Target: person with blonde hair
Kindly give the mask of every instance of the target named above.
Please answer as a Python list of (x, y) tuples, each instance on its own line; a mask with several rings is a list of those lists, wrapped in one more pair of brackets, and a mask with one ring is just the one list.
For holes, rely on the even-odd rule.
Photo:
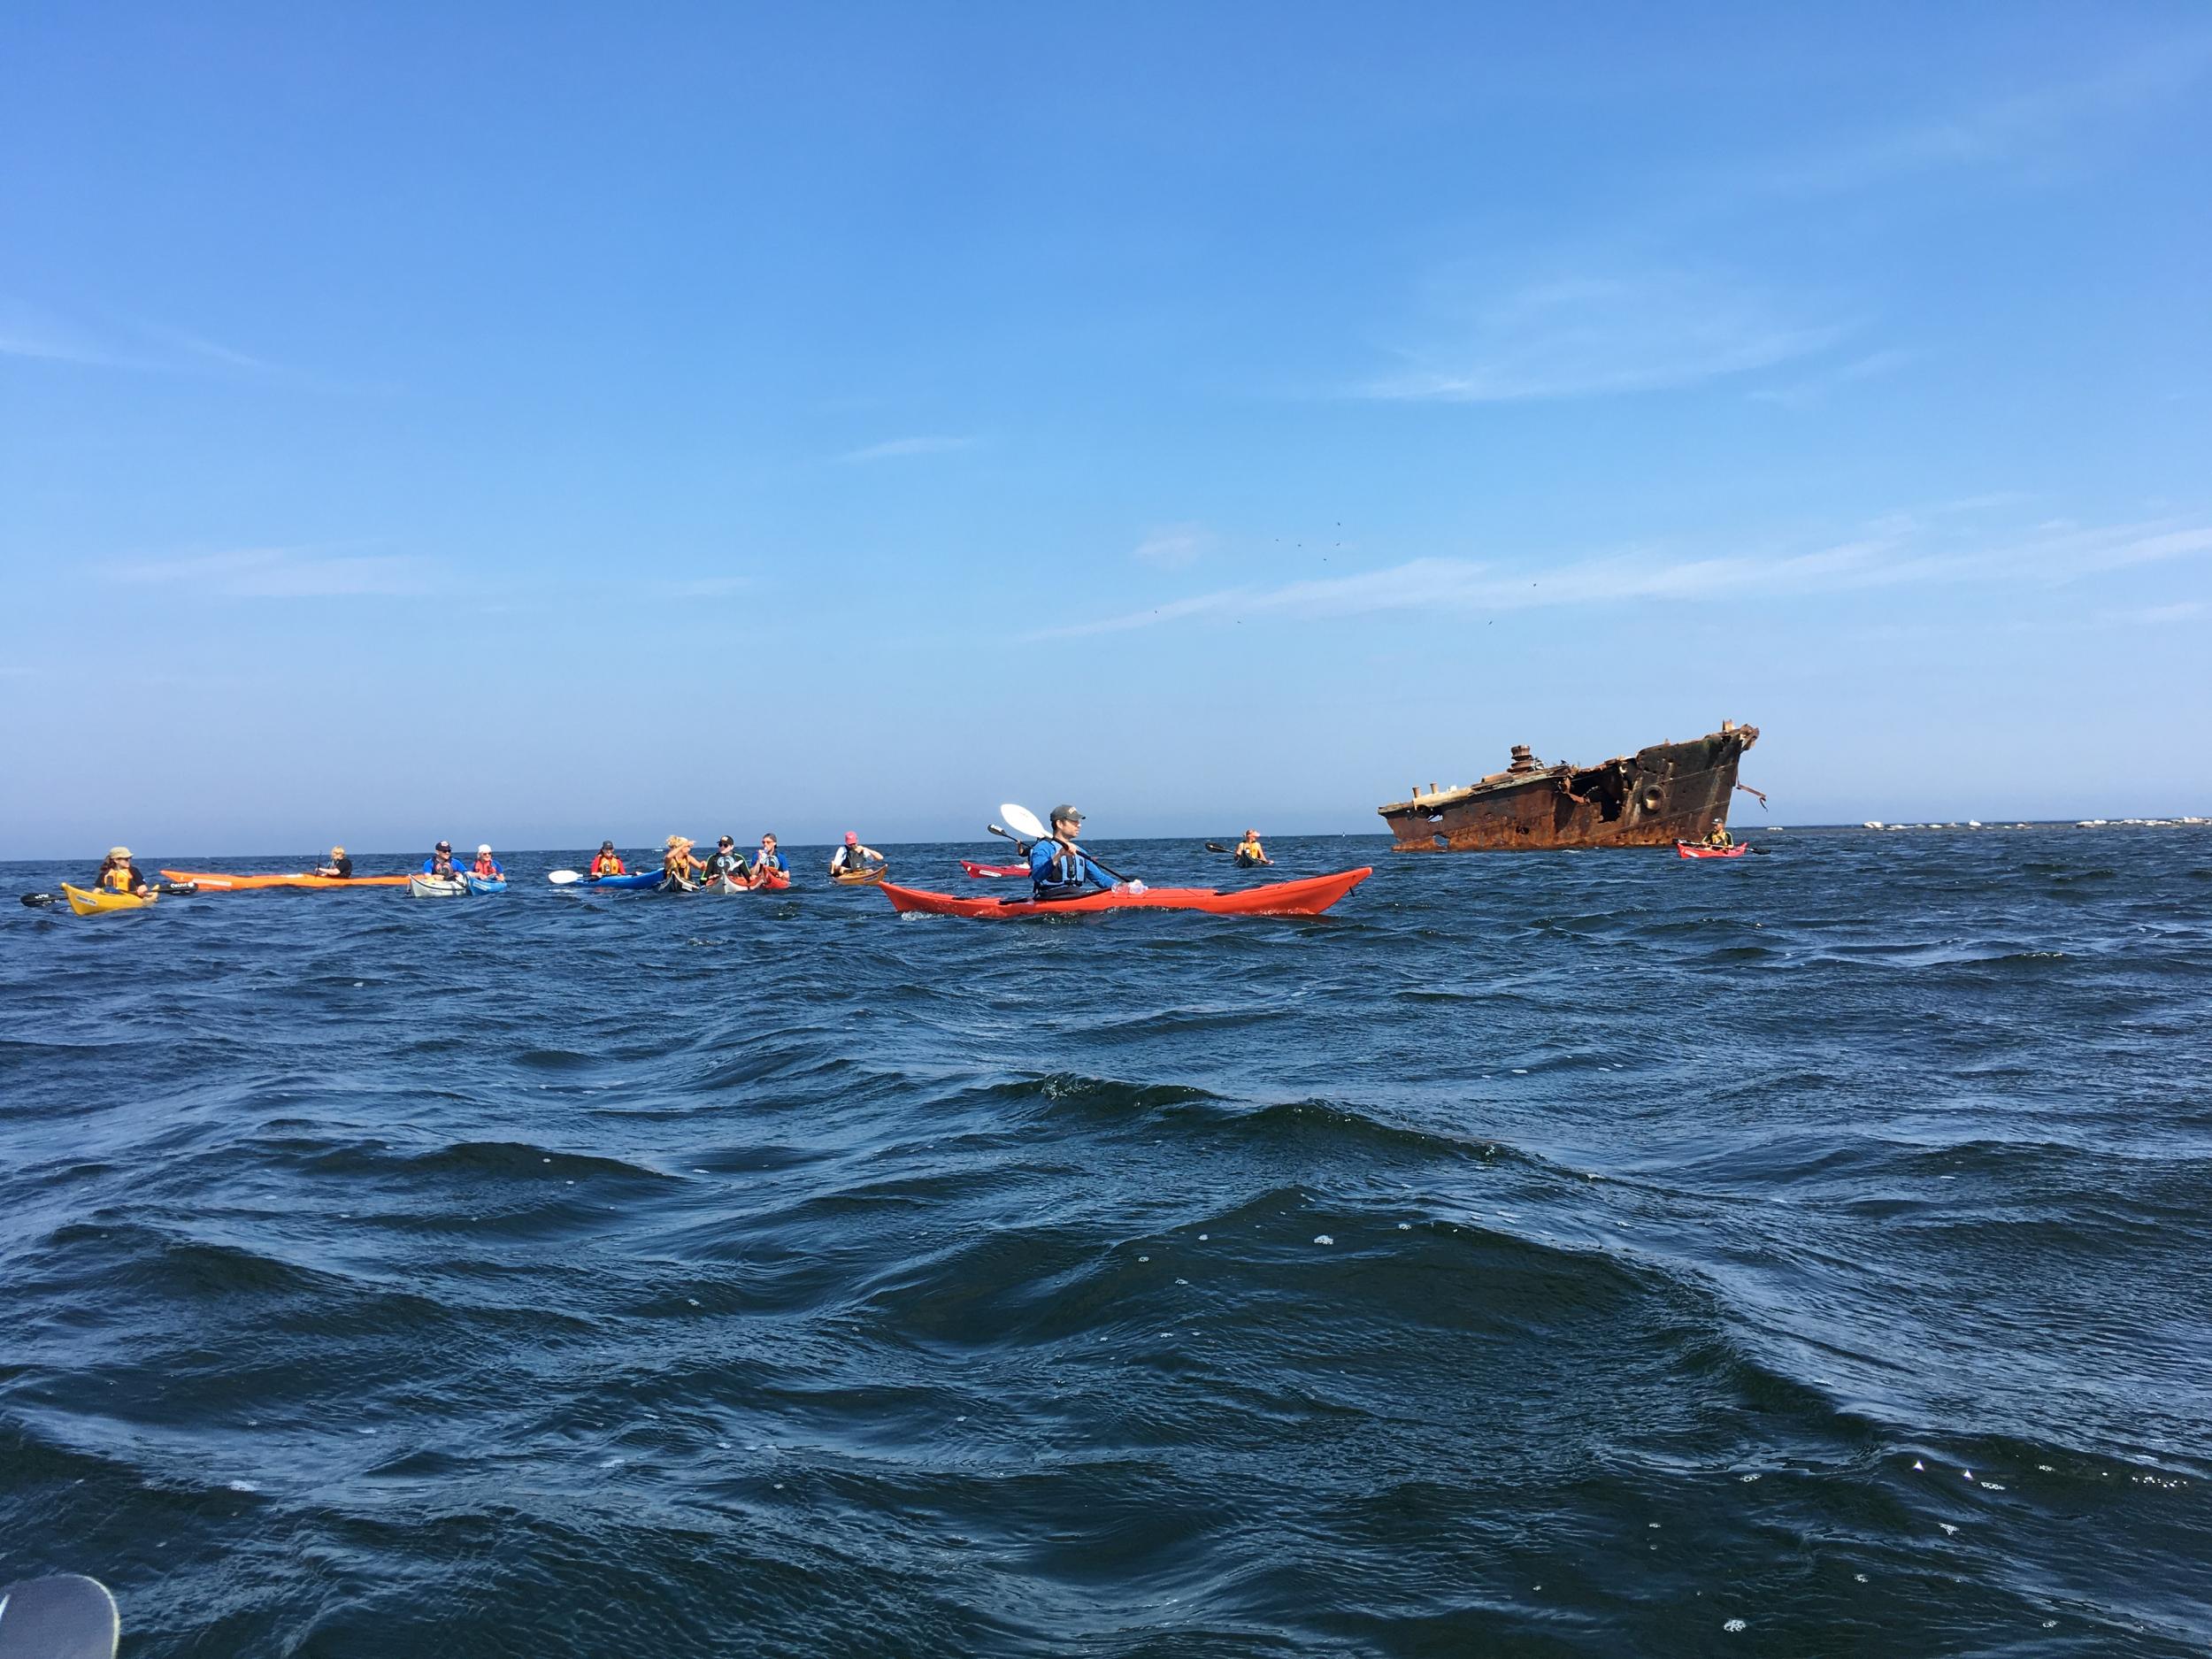
[(672, 833), (664, 841), (664, 874), (669, 883), (680, 887), (693, 887), (705, 871), (706, 864), (693, 855), (692, 849), (695, 844), (691, 838)]

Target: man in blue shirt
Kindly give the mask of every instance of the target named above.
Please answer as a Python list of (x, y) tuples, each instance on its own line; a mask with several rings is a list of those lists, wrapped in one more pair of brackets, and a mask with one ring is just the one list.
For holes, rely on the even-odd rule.
[(749, 883), (752, 887), (779, 888), (788, 887), (790, 879), (788, 861), (779, 852), (776, 836), (772, 833), (763, 835)]
[(1142, 893), (1142, 882), (1120, 882), (1103, 870), (1077, 845), (1085, 816), (1071, 804), (1056, 805), (1051, 813), (1051, 837), (1033, 846), (1029, 856), (1033, 899), (1052, 900), (1080, 897), (1093, 887), (1120, 892)]
[(422, 873), (448, 879), (457, 878), (460, 872), (454, 865), (451, 842), (442, 839), (437, 843), (431, 856), (423, 863)]

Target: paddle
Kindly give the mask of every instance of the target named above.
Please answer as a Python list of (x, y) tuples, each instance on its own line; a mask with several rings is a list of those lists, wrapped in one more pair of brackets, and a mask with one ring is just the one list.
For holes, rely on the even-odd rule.
[(589, 879), (581, 872), (572, 870), (563, 869), (549, 872), (547, 879), (551, 883), (557, 886), (567, 886)]
[[(196, 893), (200, 890), (196, 883), (157, 882), (148, 885), (148, 893), (174, 896), (187, 896)], [(22, 895), (19, 901), (23, 905), (32, 908), (46, 908), (64, 902), (62, 895), (39, 892)]]
[[(1002, 803), (1001, 814), (1018, 834), (1034, 843), (1053, 839), (1050, 833), (1033, 814), (1017, 803)], [(1118, 882), (1127, 882), (1132, 879), (1106, 866), (1086, 850), (1084, 854), (1099, 871)]]
[(119, 1619), (114, 1598), (99, 1581), (81, 1575), (69, 1574), (12, 1583), (0, 1590), (0, 1659), (114, 1659), (119, 1640)]

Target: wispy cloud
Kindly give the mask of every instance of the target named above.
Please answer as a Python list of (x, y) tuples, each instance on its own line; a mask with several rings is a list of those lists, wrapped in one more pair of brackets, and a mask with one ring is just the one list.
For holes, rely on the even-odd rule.
[(1721, 193), (1737, 205), (1844, 195), (1880, 187), (1916, 175), (1997, 167), (2040, 171), (2078, 163), (2086, 127), (2140, 117), (2187, 95), (2212, 67), (2212, 33), (2198, 31), (2113, 62), (2073, 80), (1875, 131), (1836, 145), (1762, 162), (1717, 181)]
[(0, 296), (0, 355), (105, 369), (157, 373), (209, 372), (266, 375), (285, 373), (280, 365), (203, 337), (157, 323), (129, 319), (97, 323), (64, 317), (12, 298)]
[(976, 440), (966, 436), (936, 435), (916, 435), (889, 440), (845, 452), (836, 458), (844, 463), (865, 463), (901, 457), (953, 452), (973, 447)]
[(1040, 632), (1033, 639), (1126, 631), (1197, 618), (1271, 615), (1314, 620), (1404, 611), (1502, 613), (1540, 608), (1702, 599), (1807, 595), (1912, 584), (1985, 581), (2055, 584), (2134, 565), (2212, 553), (2212, 527), (2132, 525), (1987, 539), (1964, 545), (1927, 534), (1905, 514), (1867, 534), (1798, 553), (1747, 552), (1691, 557), (1644, 549), (1533, 570), (1463, 558), (1428, 557), (1345, 577), (1304, 580), (1274, 587), (1242, 586), (1173, 600), (1153, 608)]
[(1180, 568), (1194, 563), (1210, 550), (1216, 538), (1199, 523), (1179, 523), (1156, 526), (1148, 531), (1131, 556), (1140, 561), (1164, 568)]
[(756, 586), (756, 578), (749, 575), (723, 575), (696, 578), (674, 585), (668, 591), (679, 597), (704, 598), (729, 597)]
[(1839, 319), (1806, 318), (1738, 279), (1692, 270), (1652, 270), (1557, 277), (1487, 295), (1468, 288), (1440, 296), (1440, 311), (1463, 313), (1462, 320), (1438, 326), (1433, 342), (1402, 353), (1404, 367), (1355, 388), (1361, 396), (1387, 399), (1483, 403), (1581, 397), (1679, 387), (1769, 367), (1829, 349), (1848, 331)]
[(1893, 348), (1877, 350), (1804, 377), (1786, 386), (1758, 388), (1748, 394), (1753, 400), (1793, 409), (1813, 408), (1824, 403), (1830, 395), (1850, 385), (1889, 376), (1916, 360), (1918, 354), (1910, 350)]
[(2194, 621), (2212, 614), (2212, 608), (2200, 602), (2190, 601), (2154, 606), (2107, 611), (2102, 615), (2105, 621), (2125, 626), (2162, 626)]
[(334, 556), (293, 547), (240, 549), (114, 564), (104, 568), (103, 577), (116, 584), (188, 586), (206, 593), (232, 598), (327, 598), (419, 594), (431, 590), (430, 572), (419, 559), (391, 556)]

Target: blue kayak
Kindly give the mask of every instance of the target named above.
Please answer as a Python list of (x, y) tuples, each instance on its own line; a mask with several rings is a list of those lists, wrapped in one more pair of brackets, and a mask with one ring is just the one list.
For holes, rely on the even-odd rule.
[(615, 890), (641, 890), (657, 887), (664, 879), (664, 872), (656, 869), (618, 876), (588, 878), (565, 885), (572, 890), (595, 889)]
[(471, 895), (484, 895), (507, 892), (509, 884), (503, 877), (487, 877), (472, 874), (465, 874), (464, 878)]

